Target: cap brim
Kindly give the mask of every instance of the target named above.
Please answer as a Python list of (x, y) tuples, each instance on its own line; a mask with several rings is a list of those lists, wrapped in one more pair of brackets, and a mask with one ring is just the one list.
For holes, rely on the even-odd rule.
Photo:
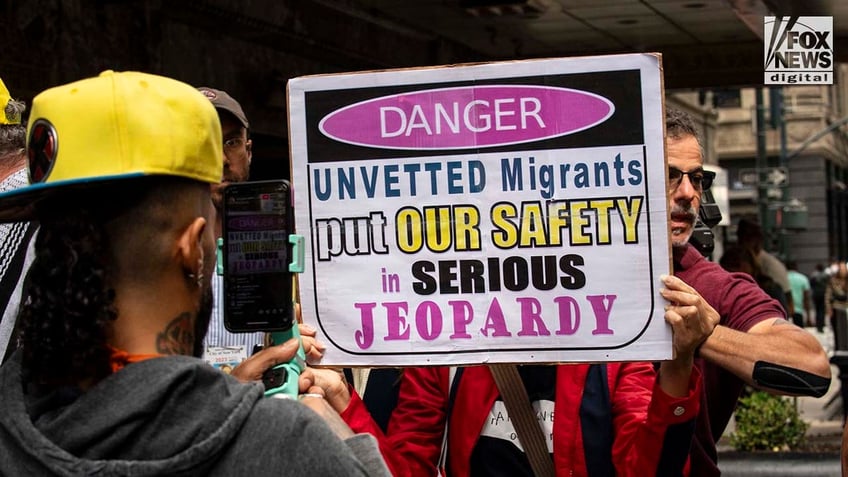
[(145, 174), (134, 173), (122, 175), (88, 178), (33, 184), (5, 192), (0, 195), (0, 223), (28, 221), (37, 219), (36, 213), (37, 205), (41, 201), (59, 194), (63, 195), (72, 194), (79, 189), (91, 187), (91, 185), (145, 176)]
[(241, 116), (235, 111), (228, 107), (220, 105), (215, 105), (216, 110), (227, 114), (233, 118), (237, 122), (242, 125), (245, 129), (249, 129), (249, 126), (245, 118)]

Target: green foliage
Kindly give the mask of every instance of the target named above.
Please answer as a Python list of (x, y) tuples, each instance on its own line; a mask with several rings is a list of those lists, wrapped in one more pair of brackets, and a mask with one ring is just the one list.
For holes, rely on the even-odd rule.
[(779, 451), (797, 448), (803, 443), (808, 424), (800, 418), (798, 411), (792, 399), (787, 397), (772, 395), (762, 391), (755, 391), (740, 399), (735, 413), (736, 429), (730, 436), (730, 444), (739, 451), (767, 450)]

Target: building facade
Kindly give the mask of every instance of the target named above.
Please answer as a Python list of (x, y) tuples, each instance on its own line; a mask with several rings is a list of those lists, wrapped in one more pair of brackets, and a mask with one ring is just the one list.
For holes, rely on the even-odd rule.
[[(848, 65), (837, 65), (835, 85), (782, 87), (783, 107), (775, 102), (777, 93), (767, 88), (743, 88), (728, 90), (669, 94), (669, 104), (684, 104), (702, 119), (706, 140), (707, 162), (726, 170), (730, 223), (716, 230), (719, 241), (725, 244), (735, 243), (736, 224), (744, 217), (758, 220), (767, 232), (766, 248), (784, 260), (796, 260), (802, 273), (811, 273), (817, 263), (827, 264), (834, 260), (848, 260), (848, 117)], [(763, 131), (758, 134), (757, 123), (763, 124)]]

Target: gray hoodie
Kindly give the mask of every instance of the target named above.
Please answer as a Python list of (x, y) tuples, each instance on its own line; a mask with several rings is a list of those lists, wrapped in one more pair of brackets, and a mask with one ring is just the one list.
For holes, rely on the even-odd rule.
[(36, 399), (23, 393), (19, 352), (0, 369), (0, 400), (4, 408), (0, 415), (0, 474), (20, 476), (60, 475), (65, 476), (101, 475), (118, 476), (208, 475), (285, 476), (291, 475), (338, 476), (389, 475), (379, 455), (374, 437), (359, 435), (345, 441), (338, 439), (319, 416), (296, 400), (264, 399), (261, 383), (244, 385), (195, 358), (176, 356), (152, 359), (129, 365), (102, 381), (84, 394), (67, 388)]

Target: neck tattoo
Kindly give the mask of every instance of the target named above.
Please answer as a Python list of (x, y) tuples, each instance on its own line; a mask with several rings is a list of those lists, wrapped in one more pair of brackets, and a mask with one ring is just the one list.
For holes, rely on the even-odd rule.
[(162, 332), (157, 335), (157, 340), (156, 344), (157, 352), (164, 354), (177, 355), (175, 354), (191, 355), (193, 351), (194, 331), (194, 321), (190, 313), (184, 312), (170, 322)]

